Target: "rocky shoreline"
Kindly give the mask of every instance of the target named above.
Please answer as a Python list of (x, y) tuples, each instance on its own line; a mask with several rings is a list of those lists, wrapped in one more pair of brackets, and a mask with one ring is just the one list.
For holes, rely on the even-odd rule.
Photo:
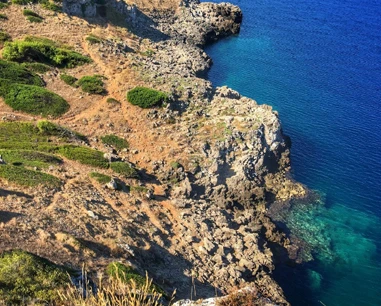
[[(197, 0), (183, 0), (172, 10), (142, 10), (123, 1), (62, 0), (65, 12), (97, 23), (109, 6), (118, 11), (125, 19), (131, 32), (126, 40), (103, 39), (96, 45), (86, 45), (86, 50), (108, 78), (115, 78), (113, 85), (124, 95), (130, 84), (124, 87), (123, 70), (131, 72), (134, 86), (139, 85), (155, 88), (169, 93), (170, 101), (164, 108), (135, 111), (132, 107), (120, 104), (115, 109), (88, 103), (95, 109), (90, 113), (80, 114), (81, 108), (61, 120), (74, 121), (72, 128), (85, 128), (90, 124), (101, 132), (121, 135), (130, 141), (132, 149), (112, 153), (114, 158), (130, 162), (139, 168), (140, 178), (125, 180), (126, 189), (120, 191), (92, 182), (87, 175), (90, 169), (68, 162), (63, 167), (51, 168), (50, 172), (65, 181), (65, 186), (56, 190), (35, 190), (22, 196), (16, 191), (0, 191), (3, 208), (17, 213), (18, 226), (4, 225), (4, 238), (0, 243), (1, 249), (10, 249), (21, 246), (30, 252), (40, 245), (39, 254), (65, 264), (77, 265), (87, 260), (93, 263), (92, 269), (103, 267), (113, 260), (125, 260), (143, 274), (147, 270), (149, 275), (168, 292), (177, 289), (177, 298), (209, 298), (229, 293), (233, 287), (245, 288), (251, 292), (258, 305), (288, 305), (281, 288), (272, 278), (275, 262), (283, 258), (300, 261), (300, 248), (277, 227), (267, 213), (291, 199), (305, 197), (308, 193), (302, 185), (292, 180), (290, 174), (290, 140), (283, 133), (278, 115), (270, 106), (261, 105), (227, 87), (214, 88), (211, 83), (203, 77), (213, 61), (201, 48), (219, 39), (239, 32), (242, 16), (239, 7), (226, 3), (201, 3)], [(93, 135), (88, 145), (99, 150), (106, 150), (99, 143), (98, 135)], [(54, 74), (44, 78), (50, 86), (57, 84)], [(133, 121), (128, 112), (144, 117)], [(73, 97), (77, 93), (71, 88)]]
[[(157, 28), (170, 38), (145, 46), (152, 51), (150, 56), (138, 56), (135, 61), (143, 64), (137, 69), (145, 83), (152, 84), (171, 93), (173, 101), (164, 113), (154, 111), (148, 115), (154, 121), (153, 126), (158, 128), (168, 117), (176, 121), (176, 132), (183, 136), (183, 147), (186, 157), (176, 158), (180, 161), (177, 167), (169, 169), (165, 161), (154, 161), (152, 171), (163, 182), (167, 182), (168, 193), (181, 217), (181, 230), (178, 250), (193, 266), (193, 271), (200, 279), (225, 292), (231, 288), (247, 282), (254, 284), (259, 292), (258, 296), (269, 298), (273, 303), (287, 305), (282, 290), (271, 277), (271, 272), (274, 268), (274, 251), (284, 253), (295, 260), (300, 260), (298, 247), (294, 244), (280, 231), (266, 214), (267, 209), (274, 202), (281, 203), (293, 198), (306, 197), (306, 188), (290, 179), (289, 139), (283, 133), (277, 113), (269, 106), (259, 104), (226, 87), (213, 88), (211, 83), (199, 77), (211, 66), (211, 60), (200, 47), (226, 36), (238, 33), (243, 14), (238, 7), (227, 3), (218, 4), (195, 1), (183, 1), (180, 7), (173, 17), (156, 15)], [(182, 160), (188, 161), (183, 165)]]

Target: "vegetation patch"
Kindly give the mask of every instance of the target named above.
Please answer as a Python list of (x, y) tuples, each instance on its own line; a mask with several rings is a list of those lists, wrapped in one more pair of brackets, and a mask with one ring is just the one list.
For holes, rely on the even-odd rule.
[(95, 172), (91, 172), (89, 175), (90, 177), (94, 179), (101, 184), (106, 184), (110, 182), (112, 178), (109, 176), (101, 173)]
[(97, 167), (102, 168), (108, 168), (109, 166), (108, 160), (103, 157), (104, 154), (101, 152), (90, 148), (71, 145), (66, 145), (58, 147), (57, 153), (69, 159), (73, 160), (78, 161), (83, 164)]
[(7, 33), (3, 31), (0, 31), (0, 46), (2, 46), (5, 42), (10, 41), (11, 41), (11, 36)]
[(101, 94), (106, 94), (106, 91), (104, 87), (103, 76), (95, 75), (93, 76), (85, 76), (80, 79), (75, 83), (79, 86), (80, 86), (83, 91), (92, 94), (98, 94), (103, 95)]
[(106, 102), (111, 105), (121, 105), (120, 101), (117, 100), (113, 98), (107, 98)]
[(40, 73), (42, 74), (52, 70), (52, 67), (49, 66), (45, 64), (41, 63), (36, 63), (32, 62), (34, 63), (22, 63), (21, 66), (31, 71), (36, 73)]
[(111, 146), (117, 150), (121, 150), (129, 147), (129, 143), (126, 140), (115, 135), (106, 135), (102, 137), (101, 138), (103, 144)]
[(50, 10), (56, 12), (61, 12), (62, 10), (62, 6), (56, 4), (47, 0), (43, 1), (40, 1), (41, 5), (44, 9)]
[(57, 117), (67, 112), (69, 108), (69, 104), (63, 98), (58, 95), (43, 88), (37, 86), (18, 84), (13, 84), (9, 86), (9, 90), (4, 96), (6, 105), (7, 104), (15, 110), (24, 112), (35, 115), (40, 115), (44, 117), (50, 116), (53, 117)]
[(26, 16), (30, 16), (42, 18), (42, 17), (33, 11), (28, 9), (24, 9), (23, 11), (23, 15)]
[(36, 127), (38, 128), (39, 132), (41, 135), (50, 136), (55, 136), (60, 138), (61, 139), (73, 141), (87, 141), (87, 137), (77, 132), (71, 130), (67, 128), (56, 124), (46, 120), (40, 120), (39, 122), (38, 120)]
[(44, 20), (40, 17), (30, 16), (27, 16), (26, 19), (31, 22), (36, 23), (40, 23)]
[(4, 301), (7, 305), (23, 305), (38, 301), (43, 304), (50, 304), (51, 301), (58, 299), (57, 289), (61, 288), (70, 282), (70, 278), (64, 269), (45, 259), (27, 252), (19, 250), (14, 250), (0, 254), (0, 300)]
[[(7, 20), (8, 18), (5, 14), (1, 13), (0, 14), (0, 20)], [(4, 8), (6, 6), (2, 6), (5, 4), (4, 3), (0, 3), (0, 9)]]
[[(141, 275), (135, 270), (131, 267), (118, 262), (111, 262), (107, 267), (106, 272), (108, 276), (114, 279), (117, 279), (124, 283), (131, 283), (132, 280), (135, 283), (137, 288), (142, 288), (146, 283), (146, 277)], [(165, 293), (162, 288), (161, 288), (155, 284), (151, 284), (149, 291), (153, 292), (157, 292), (162, 294), (166, 294)]]
[(66, 84), (74, 87), (79, 87), (76, 84), (76, 82), (79, 80), (73, 76), (65, 74), (61, 74), (60, 77), (60, 79), (66, 83)]
[(28, 150), (0, 150), (0, 156), (1, 154), (3, 159), (7, 164), (11, 164), (17, 166), (25, 166), (42, 168), (46, 168), (50, 165), (57, 165), (62, 163), (62, 159), (50, 154), (39, 152)]
[(137, 171), (129, 164), (124, 162), (113, 162), (111, 163), (110, 164), (110, 168), (115, 172), (122, 175), (127, 178), (134, 178), (138, 177)]
[(69, 49), (49, 39), (30, 36), (24, 39), (6, 43), (3, 52), (3, 58), (7, 60), (19, 62), (39, 62), (61, 68), (71, 68), (91, 62), (90, 58)]
[(0, 79), (4, 79), (9, 80), (13, 83), (40, 86), (44, 86), (44, 81), (36, 74), (30, 71), (25, 67), (17, 63), (10, 62), (6, 61), (0, 59)]
[(86, 39), (87, 42), (92, 45), (93, 44), (98, 44), (102, 42), (103, 40), (103, 39), (97, 36), (90, 34), (92, 35), (87, 36)]
[(54, 176), (48, 174), (33, 170), (27, 169), (23, 167), (11, 165), (5, 164), (7, 165), (0, 165), (0, 177), (6, 180), (6, 181), (14, 183), (22, 186), (35, 187), (33, 186), (44, 185), (50, 187), (58, 187), (62, 184), (60, 180)]
[(142, 108), (149, 108), (154, 106), (158, 106), (168, 101), (168, 95), (162, 92), (152, 89), (144, 87), (136, 87), (128, 92), (127, 95), (127, 99), (131, 104), (139, 106)]

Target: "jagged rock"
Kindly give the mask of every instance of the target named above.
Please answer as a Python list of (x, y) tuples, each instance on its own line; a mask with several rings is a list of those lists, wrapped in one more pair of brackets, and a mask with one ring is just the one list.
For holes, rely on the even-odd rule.
[(105, 184), (106, 188), (113, 190), (117, 190), (118, 189), (118, 185), (114, 178), (112, 178), (110, 182), (109, 181), (106, 185)]

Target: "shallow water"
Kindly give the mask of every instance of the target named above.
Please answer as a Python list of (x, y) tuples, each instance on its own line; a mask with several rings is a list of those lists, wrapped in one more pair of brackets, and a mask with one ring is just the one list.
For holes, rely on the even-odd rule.
[(287, 223), (291, 230), (311, 243), (315, 251), (315, 260), (300, 267), (279, 267), (275, 273), (292, 305), (381, 305), (381, 225), (381, 9), (381, 0), (270, 1), (230, 0), (242, 8), (244, 16), (241, 32), (238, 36), (223, 40), (205, 49), (215, 63), (207, 76), (215, 86), (227, 85), (261, 104), (270, 104), (278, 111), (285, 133), (291, 136), (293, 174), (296, 179), (322, 194), (323, 205), (298, 205), (287, 217)]

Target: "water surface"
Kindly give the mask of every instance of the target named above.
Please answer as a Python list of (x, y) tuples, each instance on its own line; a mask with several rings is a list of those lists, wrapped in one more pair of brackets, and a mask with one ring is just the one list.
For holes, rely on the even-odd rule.
[(279, 113), (285, 133), (291, 136), (293, 174), (296, 179), (322, 194), (323, 205), (303, 207), (294, 210), (288, 217), (287, 221), (290, 228), (313, 245), (315, 250), (315, 261), (296, 268), (279, 267), (275, 275), (284, 288), (288, 299), (295, 305), (381, 305), (381, 153), (381, 0), (337, 0), (297, 1), (230, 0), (243, 10), (244, 18), (240, 35), (223, 40), (205, 49), (215, 63), (207, 76), (215, 86), (227, 85), (245, 95), (255, 99), (258, 103), (272, 105)]

